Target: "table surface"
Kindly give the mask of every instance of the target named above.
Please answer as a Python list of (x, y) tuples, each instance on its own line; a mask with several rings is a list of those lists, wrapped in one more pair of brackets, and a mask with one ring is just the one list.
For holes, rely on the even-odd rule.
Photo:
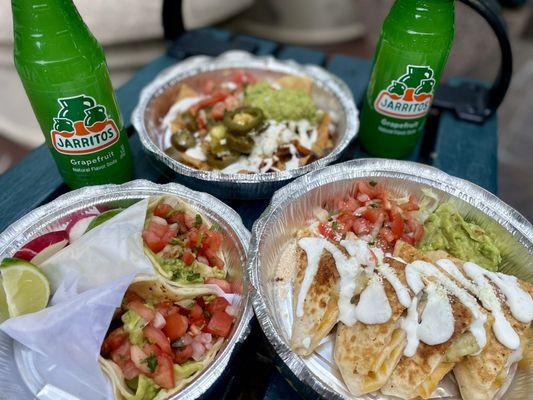
[[(283, 45), (274, 42), (245, 35), (234, 36), (226, 31), (210, 28), (187, 32), (170, 46), (168, 52), (145, 66), (115, 92), (117, 97), (127, 129), (135, 162), (135, 177), (163, 183), (180, 178), (165, 169), (144, 152), (137, 135), (130, 122), (131, 115), (143, 87), (147, 84), (162, 70), (191, 55), (205, 54), (214, 56), (234, 48), (247, 50), (259, 55), (272, 54), (281, 59), (293, 59), (300, 63), (321, 65), (344, 80), (352, 91), (356, 102), (360, 105), (370, 75), (371, 61), (343, 55), (335, 55), (328, 57), (322, 52), (297, 46)], [(458, 120), (452, 112), (443, 111), (439, 113), (432, 112), (423, 138), (415, 150), (407, 159), (430, 164), (452, 175), (469, 180), (494, 193), (497, 189), (497, 119), (495, 115), (482, 124)], [(205, 397), (211, 399), (294, 399), (299, 397), (312, 398), (318, 397), (297, 381), (290, 371), (277, 357), (265, 339), (257, 323), (254, 319), (250, 336), (235, 355), (233, 361), (222, 378)], [(34, 208), (50, 201), (69, 190), (60, 177), (48, 148), (43, 144), (0, 177), (0, 187), (4, 188), (0, 201), (0, 231)], [(228, 204), (238, 211), (249, 229), (267, 204), (267, 200), (261, 201), (243, 202), (226, 200)], [(355, 142), (345, 153), (342, 160), (367, 157)], [(451, 79), (452, 84), (465, 79)]]

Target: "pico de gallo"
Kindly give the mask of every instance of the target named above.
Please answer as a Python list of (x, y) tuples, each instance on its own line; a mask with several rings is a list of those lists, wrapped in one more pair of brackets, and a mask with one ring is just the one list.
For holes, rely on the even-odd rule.
[(149, 250), (156, 265), (164, 276), (178, 283), (184, 284), (199, 283), (215, 283), (225, 290), (229, 289), (229, 283), (224, 280), (226, 276), (225, 262), (221, 251), (221, 247), (224, 237), (217, 224), (209, 224), (202, 215), (191, 209), (175, 198), (164, 198), (148, 212), (147, 221), (142, 234), (145, 245)]
[(327, 206), (331, 211), (325, 209), (315, 210), (316, 220), (313, 221), (313, 226), (320, 235), (334, 241), (339, 241), (345, 238), (350, 231), (360, 238), (380, 248), (386, 253), (392, 251), (397, 240), (401, 240), (413, 245), (417, 244), (424, 234), (424, 225), (416, 219), (415, 212), (419, 210), (419, 205), (416, 197), (412, 195), (399, 199), (394, 197), (384, 189), (382, 185), (372, 180), (358, 182), (353, 193), (335, 201)]
[(164, 145), (166, 153), (177, 160), (200, 170), (218, 170), (229, 173), (259, 173), (289, 170), (308, 164), (325, 155), (333, 146), (335, 123), (327, 112), (320, 110), (312, 99), (311, 92), (313, 84), (310, 78), (292, 75), (285, 75), (269, 80), (259, 77), (257, 72), (238, 69), (219, 71), (217, 77), (206, 77), (201, 85), (190, 82), (181, 83), (175, 102), (162, 122), (165, 133)]
[(142, 389), (142, 400), (151, 400), (160, 389), (171, 389), (176, 387), (180, 380), (186, 379), (202, 369), (206, 358), (213, 352), (217, 351), (217, 345), (229, 335), (235, 321), (236, 309), (223, 297), (210, 295), (176, 301), (152, 302), (142, 298), (136, 293), (128, 291), (125, 296), (120, 311), (115, 318), (101, 348), (101, 354), (104, 358), (112, 360), (120, 369), (128, 387), (138, 395)]

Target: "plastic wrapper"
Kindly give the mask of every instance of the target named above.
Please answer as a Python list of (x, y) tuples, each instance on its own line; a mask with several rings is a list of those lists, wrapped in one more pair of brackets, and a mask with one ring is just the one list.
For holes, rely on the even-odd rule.
[[(268, 339), (278, 354), (299, 380), (328, 399), (393, 399), (378, 392), (359, 397), (350, 395), (333, 360), (332, 353), (334, 335), (328, 335), (315, 352), (307, 357), (301, 357), (290, 350), (289, 341), (292, 326), (293, 306), (292, 268), (279, 262), (286, 244), (313, 214), (313, 209), (321, 206), (328, 200), (342, 197), (353, 189), (355, 181), (371, 178), (382, 183), (387, 190), (399, 196), (409, 193), (420, 197), (424, 190), (431, 189), (440, 202), (452, 200), (464, 217), (497, 234), (503, 258), (501, 270), (532, 283), (533, 276), (533, 227), (524, 217), (490, 193), (471, 183), (448, 175), (435, 168), (411, 162), (375, 159), (361, 159), (328, 167), (300, 178), (275, 193), (271, 203), (254, 225), (247, 268), (253, 288), (253, 302), (256, 315)], [(507, 392), (500, 392), (497, 397), (501, 399), (526, 399), (530, 397), (533, 380), (533, 368), (531, 364), (518, 368)], [(452, 374), (447, 374), (431, 397), (457, 400), (461, 398)]]
[(10, 256), (23, 244), (45, 232), (64, 228), (71, 214), (89, 209), (94, 206), (115, 207), (130, 207), (91, 231), (44, 262), (43, 267), (50, 278), (53, 292), (52, 305), (39, 312), (7, 320), (0, 327), (4, 333), (0, 333), (0, 371), (7, 371), (0, 378), (0, 384), (11, 398), (22, 399), (31, 398), (63, 400), (112, 398), (111, 387), (97, 362), (101, 345), (114, 313), (132, 279), (138, 274), (155, 273), (149, 260), (144, 254), (141, 235), (146, 213), (147, 197), (168, 194), (179, 196), (212, 221), (218, 223), (227, 235), (222, 247), (226, 260), (231, 264), (228, 273), (233, 279), (242, 282), (243, 295), (231, 295), (228, 299), (239, 311), (233, 333), (210, 366), (193, 382), (172, 398), (196, 398), (207, 390), (224, 370), (236, 345), (247, 337), (251, 315), (247, 290), (246, 277), (243, 272), (249, 235), (237, 214), (221, 202), (206, 194), (195, 192), (176, 184), (158, 185), (145, 181), (135, 181), (127, 184), (90, 187), (71, 192), (40, 208), (33, 211), (12, 225), (0, 235), (0, 258)]

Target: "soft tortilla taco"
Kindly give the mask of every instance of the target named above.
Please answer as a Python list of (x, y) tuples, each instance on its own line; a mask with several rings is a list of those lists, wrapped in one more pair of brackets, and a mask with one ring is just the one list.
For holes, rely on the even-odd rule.
[(169, 284), (165, 279), (157, 276), (139, 276), (133, 282), (126, 293), (120, 309), (116, 312), (101, 350), (100, 364), (112, 383), (115, 398), (122, 400), (143, 399), (141, 400), (165, 399), (177, 393), (191, 382), (208, 367), (231, 332), (236, 317), (225, 312), (232, 307), (225, 298), (215, 296), (218, 291), (209, 286), (181, 287)]

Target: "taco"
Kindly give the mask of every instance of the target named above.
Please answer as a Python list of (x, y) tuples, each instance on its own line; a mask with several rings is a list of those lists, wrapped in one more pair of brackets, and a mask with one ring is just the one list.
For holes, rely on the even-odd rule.
[(101, 349), (100, 364), (112, 383), (115, 398), (121, 400), (144, 400), (165, 399), (177, 393), (191, 382), (208, 367), (232, 330), (235, 319), (232, 307), (226, 297), (217, 297), (218, 291), (209, 286), (179, 287), (170, 284), (161, 277), (151, 276), (138, 276), (127, 290), (120, 308), (116, 312)]

